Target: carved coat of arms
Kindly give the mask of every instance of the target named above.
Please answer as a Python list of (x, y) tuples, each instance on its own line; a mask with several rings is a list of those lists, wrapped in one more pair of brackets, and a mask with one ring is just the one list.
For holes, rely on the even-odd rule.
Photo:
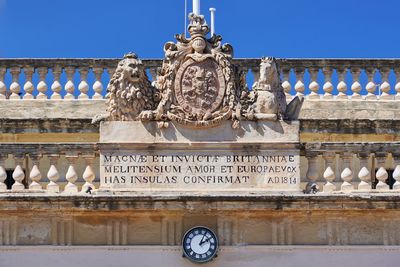
[[(261, 67), (268, 66), (260, 73), (271, 74), (262, 76), (252, 91), (248, 90), (244, 72), (239, 71), (232, 63), (233, 49), (229, 44), (221, 45), (222, 37), (214, 34), (211, 38), (206, 38), (209, 28), (202, 16), (191, 14), (189, 28), (190, 38), (188, 39), (181, 35), (176, 35), (177, 43), (171, 42), (166, 43), (164, 47), (165, 57), (162, 67), (158, 72), (157, 81), (152, 86), (149, 82), (141, 61), (133, 54), (128, 54), (120, 63), (110, 83), (108, 90), (108, 104), (109, 120), (130, 120), (157, 121), (160, 128), (167, 127), (169, 120), (192, 127), (210, 127), (230, 119), (234, 128), (238, 128), (240, 120), (276, 119), (283, 116), (286, 106), (286, 101), (279, 80), (279, 74), (274, 61), (262, 61)], [(273, 76), (275, 80), (271, 82), (269, 76)], [(267, 83), (273, 85), (268, 87)]]
[(235, 71), (231, 61), (233, 52), (231, 45), (221, 45), (221, 37), (214, 35), (210, 40), (205, 37), (209, 31), (208, 27), (205, 23), (203, 16), (190, 15), (191, 23), (189, 27), (191, 38), (187, 39), (182, 35), (176, 36), (178, 43), (167, 43), (164, 48), (166, 56), (157, 81), (157, 86), (160, 90), (162, 100), (160, 102), (153, 115), (157, 120), (164, 119), (175, 121), (190, 126), (212, 126), (224, 120), (232, 118), (238, 106), (240, 96), (237, 92), (236, 87)]

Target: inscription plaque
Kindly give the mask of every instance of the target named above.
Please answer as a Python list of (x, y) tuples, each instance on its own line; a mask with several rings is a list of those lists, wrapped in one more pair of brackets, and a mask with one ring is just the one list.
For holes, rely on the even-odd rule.
[(217, 190), (253, 190), (294, 191), (298, 190), (300, 182), (299, 157), (298, 151), (273, 151), (269, 150), (256, 153), (249, 153), (237, 152), (233, 153), (221, 152), (178, 152), (174, 153), (170, 151), (166, 153), (152, 151), (151, 153), (144, 151), (118, 151), (118, 153), (104, 152), (101, 157), (101, 183), (103, 187), (114, 189), (155, 190), (181, 190), (186, 191), (206, 189), (210, 191)]

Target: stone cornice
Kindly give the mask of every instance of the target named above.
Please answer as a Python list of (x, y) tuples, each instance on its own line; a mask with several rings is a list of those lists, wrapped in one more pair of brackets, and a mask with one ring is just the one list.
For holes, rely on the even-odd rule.
[(79, 195), (69, 196), (65, 196), (45, 194), (23, 194), (25, 193), (0, 195), (0, 209), (4, 212), (8, 212), (28, 210), (35, 210), (36, 213), (42, 210), (47, 212), (51, 210), (55, 212), (60, 211), (78, 212), (103, 211), (155, 211), (159, 210), (170, 211), (181, 211), (186, 212), (197, 211), (210, 211), (217, 210), (222, 212), (237, 211), (264, 211), (268, 210), (277, 211), (300, 211), (298, 212), (337, 210), (349, 211), (376, 210), (400, 210), (400, 195), (396, 194), (350, 194), (344, 195), (340, 194), (320, 195), (253, 195), (215, 196), (211, 195), (203, 196), (190, 196), (188, 195), (176, 196), (165, 194), (158, 194), (153, 192), (151, 196), (148, 194), (123, 196), (85, 196)]

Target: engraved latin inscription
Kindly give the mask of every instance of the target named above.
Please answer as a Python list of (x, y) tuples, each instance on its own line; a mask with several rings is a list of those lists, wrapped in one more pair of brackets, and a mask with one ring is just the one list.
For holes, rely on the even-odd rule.
[(296, 188), (300, 182), (299, 155), (295, 152), (268, 152), (268, 154), (209, 154), (205, 153), (191, 154), (180, 153), (174, 154), (147, 154), (133, 153), (103, 154), (101, 158), (102, 185), (114, 188), (122, 188), (122, 187), (147, 189), (175, 189), (180, 188), (186, 190), (199, 188), (220, 189), (227, 188), (244, 189), (255, 188), (287, 189)]

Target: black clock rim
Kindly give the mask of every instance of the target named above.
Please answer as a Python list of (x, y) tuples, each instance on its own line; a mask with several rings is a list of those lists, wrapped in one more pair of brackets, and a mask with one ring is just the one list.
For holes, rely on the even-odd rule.
[[(214, 231), (207, 227), (203, 226), (195, 226), (197, 227), (192, 227), (192, 228), (186, 231), (182, 239), (182, 247), (184, 255), (184, 256), (192, 262), (195, 263), (205, 263), (209, 262), (213, 260), (217, 254), (219, 246), (219, 241), (217, 236)], [(191, 257), (187, 254), (184, 246), (185, 244), (185, 242), (184, 242), (187, 235), (192, 231), (199, 228), (204, 229), (209, 231), (214, 235), (216, 240), (215, 249), (214, 253), (206, 260), (196, 260)]]

